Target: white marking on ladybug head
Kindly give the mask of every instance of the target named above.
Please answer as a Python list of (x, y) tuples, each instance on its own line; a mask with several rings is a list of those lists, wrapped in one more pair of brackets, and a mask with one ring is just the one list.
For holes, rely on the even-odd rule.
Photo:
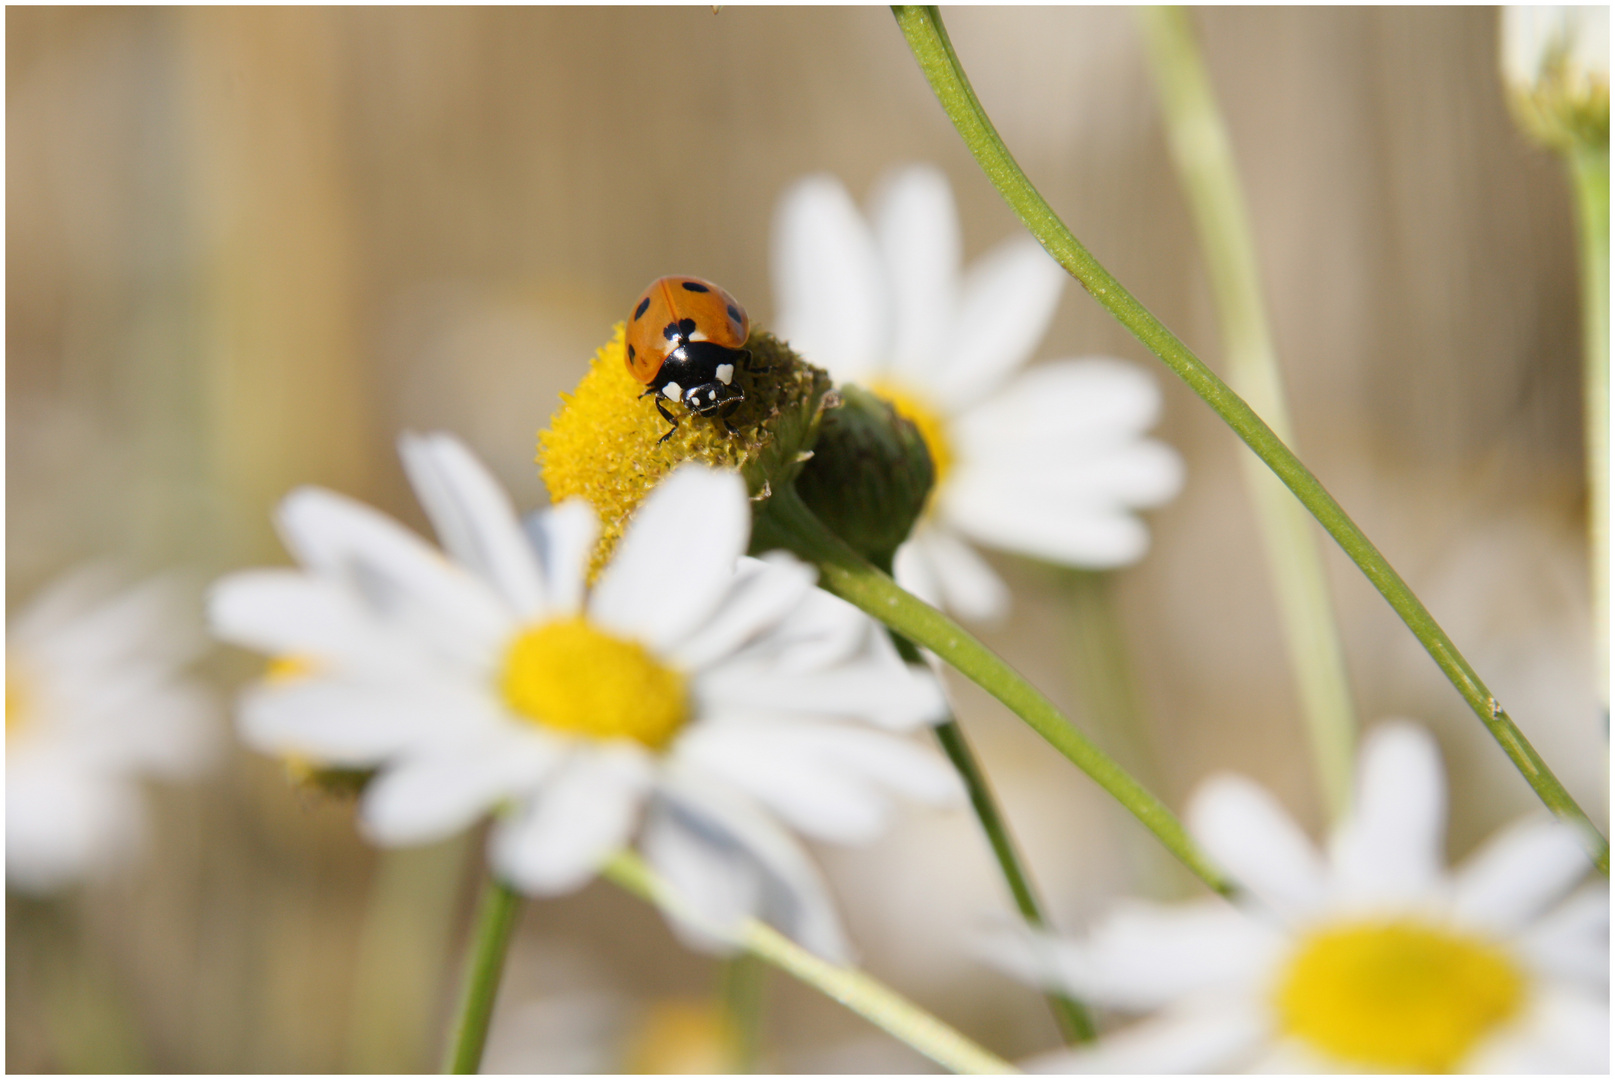
[(679, 401), (683, 394), (683, 390), (678, 383), (670, 381), (662, 387), (663, 394), (670, 400)]
[(709, 404), (716, 400), (716, 391), (711, 388), (693, 387), (687, 393), (687, 401), (690, 403), (699, 403), (701, 398), (704, 396)]
[(717, 366), (716, 371), (716, 377), (726, 386), (730, 385), (734, 374), (734, 365), (726, 363)]

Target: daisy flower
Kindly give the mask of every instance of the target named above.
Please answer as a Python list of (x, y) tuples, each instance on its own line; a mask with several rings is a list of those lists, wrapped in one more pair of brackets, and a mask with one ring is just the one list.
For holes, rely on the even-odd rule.
[(144, 776), (183, 777), (203, 766), (212, 746), (213, 702), (199, 686), (185, 679), (180, 671), (204, 645), (194, 618), (186, 620), (175, 583), (161, 578), (122, 590), (105, 567), (79, 570), (48, 588), (8, 624), (6, 651), (6, 876), (9, 887), (42, 894), (103, 873), (128, 860), (138, 848), (145, 815), (137, 781)]
[(1202, 788), (1190, 807), (1190, 830), (1245, 890), (1237, 904), (1217, 899), (1178, 905), (1134, 903), (1115, 912), (1084, 940), (1004, 941), (995, 961), (1030, 981), (1057, 983), (1095, 1004), (1154, 1016), (1105, 1038), (1091, 1051), (1055, 1054), (1037, 1064), (1056, 1070), (1115, 1072), (1257, 1071), (1448, 1072), (1608, 1072), (1608, 890), (1602, 883), (1572, 892), (1591, 864), (1569, 826), (1528, 818), (1502, 831), (1458, 869), (1447, 874), (1441, 854), (1446, 801), (1438, 750), (1425, 729), (1400, 723), (1381, 726), (1364, 741), (1354, 810), (1322, 857), (1267, 793), (1243, 778), (1216, 778)]
[(266, 678), (242, 699), (239, 730), (258, 749), (336, 767), (378, 770), (359, 803), (360, 825), (380, 845), (419, 844), (449, 835), (493, 812), (490, 855), (496, 873), (522, 892), (551, 895), (579, 888), (636, 832), (653, 867), (701, 913), (701, 926), (677, 926), (688, 939), (712, 946), (703, 926), (730, 927), (746, 915), (766, 917), (822, 955), (844, 956), (842, 936), (817, 871), (789, 830), (838, 843), (868, 841), (886, 826), (893, 792), (934, 804), (954, 801), (958, 782), (940, 758), (900, 736), (943, 716), (941, 692), (927, 672), (905, 665), (869, 619), (814, 586), (814, 571), (784, 554), (745, 559), (751, 515), (742, 480), (734, 473), (687, 465), (659, 485), (641, 506), (591, 588), (586, 570), (599, 528), (589, 505), (574, 499), (520, 524), (504, 491), (460, 442), (440, 435), (401, 441), (406, 471), (443, 544), (443, 554), (379, 512), (332, 492), (310, 488), (292, 493), (279, 508), (278, 528), (302, 569), (254, 570), (224, 578), (211, 597), (214, 628), (225, 639), (294, 661), (298, 675)]
[(1008, 590), (971, 543), (1067, 565), (1111, 569), (1139, 560), (1148, 546), (1148, 530), (1132, 511), (1164, 503), (1182, 486), (1182, 462), (1171, 448), (1142, 436), (1159, 414), (1160, 394), (1152, 379), (1132, 365), (1106, 358), (1054, 360), (1017, 375), (1045, 334), (1067, 275), (1029, 236), (1014, 237), (984, 257), (961, 277), (958, 225), (950, 189), (938, 169), (921, 166), (901, 170), (882, 187), (866, 223), (839, 180), (823, 175), (807, 177), (785, 193), (776, 219), (773, 266), (779, 335), (809, 362), (826, 368), (837, 381), (859, 383), (881, 395), (918, 427), (931, 453), (937, 481), (927, 512), (896, 559), (897, 577), (908, 589), (970, 618), (992, 618), (1008, 610)]

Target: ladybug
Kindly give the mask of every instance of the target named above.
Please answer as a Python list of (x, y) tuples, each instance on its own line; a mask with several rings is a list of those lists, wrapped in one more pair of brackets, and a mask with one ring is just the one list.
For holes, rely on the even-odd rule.
[(658, 442), (667, 441), (680, 422), (663, 401), (681, 402), (687, 411), (705, 417), (718, 416), (726, 422), (745, 395), (735, 378), (737, 371), (749, 364), (751, 353), (743, 347), (749, 334), (749, 318), (738, 302), (721, 287), (698, 278), (670, 276), (654, 280), (637, 301), (628, 320), (626, 362), (631, 376), (648, 387), (641, 397), (653, 395), (658, 411), (672, 426)]

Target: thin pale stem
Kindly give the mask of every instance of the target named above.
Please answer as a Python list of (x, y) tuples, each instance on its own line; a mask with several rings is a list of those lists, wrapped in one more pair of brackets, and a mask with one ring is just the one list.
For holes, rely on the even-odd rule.
[(767, 969), (752, 953), (741, 953), (724, 961), (722, 967), (720, 997), (728, 1031), (733, 1040), (734, 1072), (746, 1074), (755, 1072), (760, 1051), (763, 1002)]
[[(1125, 768), (1151, 790), (1161, 789), (1162, 775), (1135, 682), (1113, 591), (1115, 572), (1060, 568), (1050, 571), (1058, 575), (1066, 595), (1070, 644), (1068, 685), (1077, 699), (1078, 713), (1101, 744)], [(1155, 844), (1139, 845), (1128, 853), (1138, 879), (1149, 894), (1161, 897), (1184, 896), (1194, 892), (1194, 885), (1182, 868)]]
[(1584, 349), (1584, 428), (1587, 461), (1588, 513), (1595, 667), (1598, 697), (1607, 714), (1609, 686), (1609, 402), (1609, 151), (1607, 143), (1601, 146), (1576, 145), (1567, 151), (1575, 198), (1581, 276)]
[[(1181, 8), (1139, 8), (1170, 149), (1200, 237), (1221, 328), (1230, 382), (1282, 441), (1294, 441), (1283, 383), (1267, 317), (1255, 245), (1230, 141), (1186, 11)], [(1323, 799), (1330, 817), (1338, 821), (1347, 811), (1351, 796), (1356, 720), (1330, 594), (1309, 516), (1258, 458), (1244, 457), (1245, 475), (1265, 548)]]
[(445, 1061), (444, 1073), (475, 1074), (479, 1069), (506, 957), (521, 905), (521, 895), (503, 883), (490, 876), (479, 902), (454, 1031)]
[(1549, 809), (1578, 828), (1597, 866), (1609, 872), (1609, 843), (1559, 781), (1419, 599), (1330, 494), (1247, 403), (1235, 393), (1111, 275), (1072, 234), (1030, 182), (1002, 142), (969, 85), (934, 7), (895, 7), (900, 26), (934, 92), (983, 171), (1033, 235), (1082, 286), (1213, 409), (1303, 503), (1396, 611)]
[(1156, 836), (1163, 845), (1213, 889), (1226, 893), (1230, 886), (1189, 837), (1179, 820), (1153, 795), (1080, 732), (1038, 689), (949, 617), (900, 588), (892, 579), (862, 558), (812, 514), (791, 487), (776, 488), (754, 525), (761, 546), (785, 547), (820, 567), (820, 586), (850, 602), (911, 641), (929, 650), (1001, 701), (1064, 756), (1084, 771)]
[[(1007, 1062), (985, 1050), (944, 1023), (864, 973), (836, 965), (819, 958), (756, 919), (746, 919), (734, 935), (714, 929), (718, 937), (738, 937), (738, 945), (850, 1009), (951, 1072), (966, 1074), (999, 1074), (1019, 1071)], [(687, 920), (700, 921), (685, 899), (677, 894), (633, 852), (625, 850), (614, 856), (601, 872), (629, 892)]]
[[(1017, 908), (1026, 924), (1038, 930), (1050, 929), (1042, 904), (986, 775), (958, 720), (951, 716), (934, 727), (937, 739), (965, 786), (970, 802)], [(1092, 1019), (1084, 1004), (1065, 994), (1050, 989), (1045, 995), (1063, 1039), (1069, 1044), (1091, 1041), (1096, 1033)], [(921, 662), (921, 654), (910, 640), (894, 632), (891, 636), (899, 652), (907, 662)]]

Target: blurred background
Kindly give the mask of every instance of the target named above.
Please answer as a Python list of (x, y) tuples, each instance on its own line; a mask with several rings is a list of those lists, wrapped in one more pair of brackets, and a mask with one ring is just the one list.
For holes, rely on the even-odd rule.
[[(232, 567), (285, 561), (269, 526), (272, 504), (295, 484), (324, 483), (425, 528), (392, 450), (400, 430), (449, 429), (476, 448), (527, 509), (546, 501), (533, 461), (535, 436), (646, 281), (673, 272), (717, 279), (768, 324), (770, 222), (779, 193), (805, 172), (831, 171), (860, 199), (894, 165), (933, 161), (953, 180), (969, 259), (1019, 227), (950, 129), (885, 8), (683, 9), (7, 9), (6, 578), (9, 608), (79, 561), (110, 558), (139, 573), (180, 564), (201, 584)], [(1575, 257), (1566, 177), (1510, 123), (1499, 83), (1494, 9), (1195, 10), (1244, 178), (1302, 456), (1409, 580), (1584, 807), (1607, 819), (1607, 745), (1590, 678)], [(480, 863), (480, 836), (380, 856), (356, 838), (351, 806), (290, 785), (280, 765), (237, 750), (202, 784), (151, 789), (157, 811), (144, 862), (114, 880), (44, 903), (7, 895), (7, 1067), (12, 1071), (416, 1071), (435, 1067)], [(1313, 829), (1322, 821), (1233, 435), (1074, 284), (1039, 355), (1116, 354), (1156, 372), (1167, 400), (1159, 434), (1188, 461), (1185, 493), (1151, 517), (1156, 544), (1144, 562), (1099, 583), (1119, 608), (1160, 792), (1175, 808), (1210, 771), (1235, 768), (1267, 784)], [(1219, 336), (1188, 214), (1170, 166), (1133, 16), (1127, 10), (949, 9), (948, 29), (983, 102), (1030, 176), (1096, 256), (1210, 363), (1219, 363)], [(495, 1021), (488, 1070), (616, 1071), (696, 1031), (719, 965), (678, 947), (655, 912), (598, 882), (573, 898), (528, 903)], [(1055, 1030), (1040, 999), (972, 961), (963, 936), (1009, 906), (972, 817), (915, 813), (875, 849), (820, 851), (867, 969), (998, 1052), (1013, 1056), (1052, 1046)], [(1091, 784), (989, 698), (961, 685), (957, 700), (1060, 927), (1077, 929), (1119, 892), (1182, 889)], [(1326, 552), (1361, 717), (1414, 716), (1436, 728), (1451, 771), (1453, 857), (1536, 800), (1385, 603), (1332, 545)], [(927, 1063), (834, 1004), (777, 975), (769, 977), (764, 1066), (791, 1071), (924, 1071)], [(983, 636), (1086, 724), (1071, 670), (1070, 577), (999, 558), (1017, 594), (1014, 618)], [(221, 650), (205, 665), (222, 698), (258, 669), (245, 655)]]

